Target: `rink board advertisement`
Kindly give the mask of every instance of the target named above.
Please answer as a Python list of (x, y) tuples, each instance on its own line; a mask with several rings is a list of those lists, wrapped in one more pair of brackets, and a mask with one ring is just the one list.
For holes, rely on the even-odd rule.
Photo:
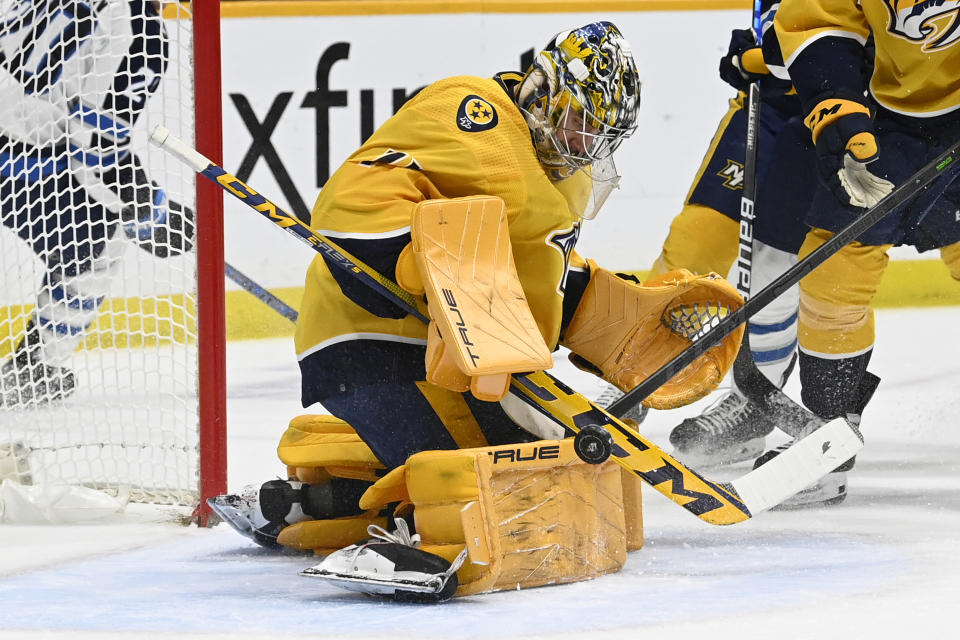
[[(430, 0), (396, 3), (345, 0), (341, 2), (231, 2), (221, 4), (222, 75), (224, 168), (276, 203), (306, 220), (315, 198), (330, 173), (417, 90), (438, 79), (454, 75), (491, 76), (499, 71), (523, 69), (554, 33), (601, 19), (615, 22), (629, 41), (640, 69), (642, 84), (638, 130), (615, 155), (622, 181), (596, 220), (585, 223), (577, 249), (586, 257), (599, 258), (606, 268), (644, 271), (649, 269), (681, 205), (734, 91), (717, 77), (718, 60), (726, 52), (730, 30), (749, 24), (750, 4), (727, 1), (638, 0), (631, 2), (506, 3), (499, 0), (440, 3)], [(294, 303), (314, 253), (229, 196), (225, 196), (225, 255), (227, 262), (265, 287), (290, 290)], [(7, 268), (39, 283), (44, 269), (28, 247), (5, 229), (0, 240)], [(130, 249), (123, 260), (142, 263), (130, 273), (194, 270), (192, 259), (156, 260)], [(153, 113), (139, 122), (133, 134), (136, 149), (168, 167), (177, 163), (145, 143), (150, 129), (164, 120)], [(184, 62), (172, 60), (159, 95), (172, 84), (176, 101), (189, 102), (193, 92), (186, 75), (175, 72)], [(155, 277), (146, 283), (117, 278), (110, 297), (158, 294)], [(177, 186), (168, 178), (164, 186), (184, 202), (192, 201), (192, 187)], [(11, 299), (0, 291), (0, 305), (32, 304), (32, 300)], [(915, 256), (911, 249), (894, 249), (893, 258)], [(562, 13), (542, 12), (546, 8), (570, 10)], [(172, 16), (167, 27), (177, 27)], [(738, 175), (729, 184), (739, 186)]]
[[(326, 15), (233, 17), (226, 5), (222, 22), (224, 137), (224, 163), (226, 168), (277, 203), (306, 218), (320, 188), (330, 173), (416, 90), (436, 80), (453, 75), (491, 76), (499, 71), (520, 69), (556, 32), (603, 18), (618, 24), (634, 50), (643, 81), (638, 132), (623, 144), (616, 157), (623, 180), (597, 219), (586, 225), (578, 247), (584, 256), (603, 256), (604, 265), (622, 269), (648, 269), (655, 257), (733, 93), (717, 76), (717, 60), (725, 52), (730, 30), (749, 22), (749, 9), (710, 11), (650, 11), (595, 13), (469, 13), (370, 15)], [(302, 285), (304, 270), (313, 254), (229, 199), (226, 205), (226, 259), (271, 287)]]

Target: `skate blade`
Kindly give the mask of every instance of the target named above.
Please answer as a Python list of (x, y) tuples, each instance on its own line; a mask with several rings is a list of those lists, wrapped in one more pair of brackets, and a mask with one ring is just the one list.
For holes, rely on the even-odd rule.
[(687, 452), (676, 450), (673, 455), (686, 465), (698, 469), (705, 469), (722, 467), (754, 459), (763, 453), (766, 439), (762, 436), (724, 448), (720, 448), (708, 451), (691, 451)]
[(208, 506), (225, 522), (238, 533), (243, 536), (252, 539), (254, 538), (254, 526), (249, 516), (241, 506), (243, 502), (240, 496), (229, 494), (211, 497), (207, 499)]
[(829, 474), (819, 481), (784, 501), (771, 509), (781, 511), (787, 511), (836, 505), (844, 501), (846, 497), (846, 472), (835, 472)]
[(351, 574), (345, 574), (332, 571), (322, 568), (322, 564), (307, 568), (299, 572), (301, 576), (321, 579), (347, 590), (386, 595), (390, 595), (399, 590), (421, 593), (435, 594), (441, 592), (446, 582), (438, 576), (433, 577), (426, 581), (396, 577), (391, 579), (371, 575)]

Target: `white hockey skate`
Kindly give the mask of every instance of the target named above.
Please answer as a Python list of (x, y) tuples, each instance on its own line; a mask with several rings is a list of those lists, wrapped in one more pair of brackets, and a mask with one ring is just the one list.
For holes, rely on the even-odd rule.
[(755, 458), (764, 451), (765, 438), (776, 426), (774, 419), (736, 389), (732, 389), (701, 414), (684, 420), (671, 432), (669, 439), (675, 450), (675, 455), (686, 464), (695, 467), (711, 467), (731, 464)]
[(450, 563), (442, 557), (418, 549), (420, 535), (411, 533), (405, 519), (396, 518), (396, 531), (389, 532), (375, 525), (367, 527), (371, 538), (346, 547), (330, 555), (319, 564), (301, 571), (300, 576), (320, 578), (344, 589), (368, 594), (386, 596), (398, 601), (413, 602), (442, 602), (452, 598), (458, 587), (456, 572), (467, 558), (466, 548)]
[[(607, 384), (606, 387), (599, 397), (594, 402), (605, 409), (624, 396), (626, 394), (613, 384)], [(634, 420), (639, 426), (644, 420), (649, 410), (648, 407), (638, 403), (619, 418), (624, 419)]]
[(220, 518), (241, 535), (252, 540), (261, 546), (272, 549), (280, 548), (277, 538), (281, 529), (287, 525), (283, 522), (272, 522), (263, 515), (259, 501), (260, 487), (255, 485), (248, 485), (242, 489), (239, 494), (227, 494), (208, 498), (207, 503)]

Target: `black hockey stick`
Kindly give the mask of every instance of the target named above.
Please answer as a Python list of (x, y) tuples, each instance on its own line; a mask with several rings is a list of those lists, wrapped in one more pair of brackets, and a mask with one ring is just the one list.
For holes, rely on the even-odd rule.
[[(747, 122), (745, 148), (743, 191), (741, 198), (740, 221), (736, 287), (746, 300), (750, 296), (752, 271), (755, 255), (753, 249), (753, 224), (756, 208), (756, 173), (760, 99), (758, 82), (752, 82), (749, 87), (747, 106)], [(754, 360), (750, 346), (750, 330), (748, 325), (744, 334), (740, 349), (733, 365), (733, 379), (736, 388), (752, 401), (762, 408), (778, 425), (805, 424), (812, 415), (788, 396), (759, 370)], [(758, 44), (762, 44), (761, 0), (754, 0), (752, 25)], [(787, 371), (793, 368), (792, 362)]]
[[(842, 419), (827, 423), (766, 464), (726, 484), (713, 481), (682, 464), (631, 427), (544, 371), (511, 375), (510, 392), (544, 417), (576, 436), (575, 447), (579, 456), (588, 462), (599, 463), (611, 457), (621, 466), (705, 522), (722, 525), (740, 522), (776, 505), (815, 481), (858, 452), (863, 443), (861, 435)], [(395, 283), (354, 258), (327, 239), (174, 136), (162, 126), (157, 126), (150, 140), (192, 167), (197, 173), (214, 182), (271, 221), (310, 246), (337, 267), (352, 275), (408, 313), (424, 321), (426, 317), (418, 308), (418, 300)]]
[[(758, 152), (759, 117), (761, 104), (759, 82), (754, 80), (748, 87), (746, 107), (747, 118), (744, 154), (744, 172), (740, 204), (737, 270), (736, 288), (746, 300), (750, 293), (750, 282), (753, 254), (753, 222), (755, 215), (756, 191), (756, 175)], [(754, 0), (752, 16), (752, 27), (758, 46), (762, 43), (761, 14), (761, 0)]]
[(228, 263), (225, 263), (225, 273), (226, 277), (237, 284), (246, 291), (260, 300), (269, 307), (290, 321), (295, 323), (298, 317), (298, 312), (285, 303), (268, 290), (238, 270)]
[(857, 218), (831, 238), (751, 298), (739, 309), (726, 316), (706, 334), (609, 407), (608, 411), (614, 415), (620, 415), (641, 401), (750, 318), (800, 280), (895, 209), (928, 187), (932, 181), (954, 166), (960, 158), (960, 140), (915, 173), (873, 207)]

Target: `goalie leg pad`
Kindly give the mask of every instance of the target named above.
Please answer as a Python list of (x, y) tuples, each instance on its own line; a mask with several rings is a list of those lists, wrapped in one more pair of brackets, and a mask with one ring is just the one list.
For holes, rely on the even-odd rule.
[[(743, 299), (731, 284), (716, 274), (696, 276), (685, 270), (674, 271), (654, 278), (641, 286), (604, 269), (590, 261), (590, 281), (565, 332), (563, 343), (574, 353), (570, 360), (579, 367), (597, 374), (624, 391), (629, 391), (705, 334), (713, 324), (743, 305)], [(643, 404), (651, 408), (666, 409), (683, 406), (704, 397), (716, 388), (735, 360), (745, 330), (742, 325), (644, 400)]]
[(623, 479), (620, 467), (611, 461), (600, 466), (583, 463), (575, 454), (571, 439), (482, 448), (420, 452), (373, 486), (361, 500), (361, 507), (374, 510), (390, 499), (412, 502), (416, 529), (421, 538), (420, 548), (454, 563), (466, 546), (470, 559), (458, 570), (458, 595), (585, 580), (621, 569), (628, 550), (642, 546), (641, 500), (636, 479)]

